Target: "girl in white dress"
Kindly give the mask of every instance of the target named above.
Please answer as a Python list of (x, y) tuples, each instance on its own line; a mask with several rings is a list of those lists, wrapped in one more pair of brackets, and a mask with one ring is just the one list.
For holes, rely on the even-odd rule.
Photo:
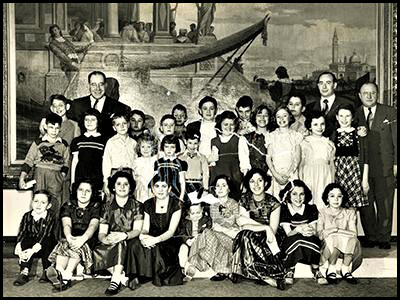
[(266, 159), (269, 168), (269, 172), (272, 176), (272, 183), (269, 192), (274, 196), (279, 199), (279, 192), (287, 184), (289, 180), (298, 179), (298, 167), (300, 159), (300, 144), (304, 136), (288, 127), (294, 122), (294, 118), (289, 109), (285, 106), (280, 106), (275, 111), (273, 115), (273, 121), (277, 128), (268, 135), (265, 140), (265, 145), (267, 149), (267, 155)]
[(318, 111), (313, 111), (306, 117), (305, 126), (311, 133), (311, 135), (305, 137), (300, 145), (301, 151), (301, 160), (299, 170), (299, 176), (312, 191), (312, 200), (311, 204), (315, 204), (319, 211), (325, 206), (322, 200), (322, 194), (325, 187), (330, 183), (334, 182), (335, 176), (335, 167), (334, 163), (335, 151), (335, 147), (332, 141), (322, 135), (325, 130), (325, 119), (323, 113)]

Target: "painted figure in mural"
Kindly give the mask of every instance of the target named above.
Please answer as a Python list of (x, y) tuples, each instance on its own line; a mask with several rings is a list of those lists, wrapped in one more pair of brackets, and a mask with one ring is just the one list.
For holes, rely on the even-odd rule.
[(93, 42), (90, 42), (86, 45), (80, 47), (76, 46), (71, 42), (63, 37), (60, 27), (56, 24), (54, 24), (49, 27), (50, 38), (48, 48), (59, 58), (61, 65), (61, 69), (64, 71), (75, 71), (79, 70), (79, 65), (81, 61), (77, 53), (81, 52), (85, 52), (91, 46)]
[(170, 8), (170, 22), (175, 22), (176, 16), (178, 5), (180, 3), (173, 3), (176, 4), (174, 8), (171, 7), (171, 3), (169, 4)]
[(282, 66), (279, 66), (275, 71), (275, 73), (278, 79), (273, 85), (269, 87), (269, 91), (273, 101), (278, 105), (276, 106), (283, 105), (287, 105), (289, 98), (289, 94), (292, 92), (293, 88), (292, 82), (290, 79), (286, 68)]
[(196, 3), (196, 5), (198, 9), (198, 32), (200, 36), (205, 36), (208, 34), (210, 27), (214, 20), (214, 16), (216, 8), (216, 3)]

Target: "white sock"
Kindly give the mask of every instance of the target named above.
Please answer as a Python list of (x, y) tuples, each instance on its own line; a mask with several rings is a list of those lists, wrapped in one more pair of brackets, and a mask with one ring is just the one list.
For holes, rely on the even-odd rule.
[(337, 274), (336, 273), (336, 265), (329, 265), (328, 270), (328, 274), (333, 273)]
[(29, 275), (29, 270), (26, 266), (21, 272), (21, 274), (23, 274), (27, 276)]
[(69, 272), (65, 270), (64, 271), (62, 274), (63, 280), (71, 280), (72, 278), (72, 272)]
[(347, 273), (351, 273), (350, 266), (348, 266), (342, 265), (342, 274), (345, 275)]
[(118, 273), (118, 274), (114, 272), (113, 276), (112, 274), (111, 282), (116, 282), (118, 285), (121, 281), (121, 274)]

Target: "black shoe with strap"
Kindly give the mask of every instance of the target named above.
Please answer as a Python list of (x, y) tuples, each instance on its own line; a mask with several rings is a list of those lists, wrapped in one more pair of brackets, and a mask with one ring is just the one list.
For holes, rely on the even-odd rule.
[(337, 284), (338, 282), (338, 281), (336, 273), (332, 272), (332, 273), (327, 274), (326, 278), (329, 284)]
[(27, 283), (28, 281), (29, 283), (29, 277), (26, 275), (22, 273), (21, 272), (13, 283), (14, 286), (21, 286)]
[(351, 284), (356, 284), (358, 283), (357, 279), (353, 277), (353, 276), (350, 272), (346, 272), (348, 273), (345, 273), (342, 277), (345, 281)]
[(379, 249), (384, 249), (388, 250), (391, 249), (391, 245), (390, 242), (380, 242), (378, 243)]
[(210, 280), (213, 281), (222, 281), (226, 279), (227, 278), (229, 277), (225, 274), (221, 273), (217, 273), (217, 274), (211, 277)]
[(277, 289), (281, 290), (285, 290), (286, 286), (285, 279), (283, 278), (278, 278), (276, 279)]

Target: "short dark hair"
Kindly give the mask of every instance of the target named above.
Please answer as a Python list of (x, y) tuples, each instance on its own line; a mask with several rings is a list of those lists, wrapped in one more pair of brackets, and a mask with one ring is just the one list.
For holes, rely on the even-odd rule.
[(168, 178), (167, 172), (157, 172), (153, 177), (149, 183), (148, 186), (151, 190), (157, 182), (166, 182), (170, 188), (171, 186), (171, 182)]
[(288, 78), (289, 78), (289, 76), (286, 68), (282, 66), (279, 66), (275, 71), (275, 73), (279, 79)]
[(174, 120), (174, 121), (176, 125), (176, 120), (174, 116), (171, 114), (167, 114), (163, 115), (160, 121), (160, 127), (164, 121), (168, 119), (170, 119)]
[(33, 193), (32, 200), (35, 196), (35, 195), (39, 194), (43, 194), (47, 196), (48, 202), (49, 203), (51, 203), (52, 199), (52, 197), (50, 193), (47, 190), (43, 189), (39, 189), (41, 190), (37, 190)]
[(277, 124), (276, 119), (276, 115), (279, 110), (285, 110), (289, 115), (289, 128), (295, 121), (295, 119), (293, 115), (289, 109), (288, 109), (287, 105), (279, 105), (274, 111), (271, 119), (272, 121), (272, 126), (273, 130), (277, 129), (279, 127)]
[(161, 143), (160, 149), (163, 151), (166, 144), (174, 144), (176, 147), (176, 153), (179, 153), (181, 151), (180, 147), (179, 138), (177, 136), (173, 135), (166, 135), (163, 139)]
[(195, 128), (188, 128), (185, 133), (185, 138), (186, 140), (193, 139), (197, 139), (199, 142), (201, 138), (201, 134), (200, 131)]
[(71, 100), (67, 98), (63, 95), (59, 94), (54, 94), (49, 97), (49, 101), (50, 105), (52, 105), (54, 101), (54, 100), (58, 100), (63, 101), (65, 105), (67, 104), (71, 104)]
[(295, 187), (302, 187), (304, 191), (305, 197), (304, 203), (309, 203), (312, 199), (312, 193), (308, 186), (301, 180), (297, 179), (294, 180), (290, 181), (285, 185), (285, 187), (279, 192), (279, 196), (282, 202), (291, 203), (291, 192), (294, 188)]
[(99, 132), (101, 131), (101, 127), (102, 123), (101, 116), (100, 112), (98, 110), (94, 108), (89, 108), (88, 110), (83, 113), (83, 116), (80, 122), (80, 128), (84, 128), (85, 132), (86, 130), (86, 129), (84, 125), (86, 115), (87, 116), (95, 116), (97, 119), (97, 131)]
[(175, 110), (180, 110), (184, 112), (187, 118), (187, 109), (184, 105), (180, 104), (176, 104), (172, 109), (171, 114), (173, 115)]
[(300, 99), (301, 100), (301, 104), (304, 108), (305, 107), (307, 103), (306, 98), (304, 94), (304, 93), (301, 92), (296, 90), (292, 90), (288, 96), (288, 103), (290, 99), (290, 98), (295, 97)]
[(58, 115), (55, 113), (49, 113), (48, 115), (47, 113), (45, 120), (46, 118), (46, 124), (51, 124), (56, 125), (54, 124), (59, 124), (61, 128), (62, 121), (62, 117)]
[(253, 126), (257, 127), (256, 120), (256, 118), (257, 114), (261, 113), (264, 109), (267, 110), (268, 118), (269, 119), (268, 121), (267, 128), (271, 120), (272, 112), (270, 108), (266, 105), (265, 104), (261, 104), (253, 111), (250, 118), (250, 122)]
[(253, 99), (251, 97), (247, 95), (244, 95), (240, 97), (236, 103), (236, 108), (243, 107), (250, 107), (252, 110), (253, 106)]
[(320, 73), (318, 77), (317, 76), (317, 80), (316, 83), (318, 84), (320, 80), (320, 77), (324, 75), (331, 75), (332, 79), (334, 83), (337, 83), (338, 80), (337, 79), (334, 73), (333, 73), (329, 71), (325, 71), (321, 73)]
[(229, 176), (224, 174), (221, 174), (217, 176), (216, 177), (213, 181), (211, 186), (213, 187), (212, 191), (215, 197), (215, 187), (218, 180), (223, 179), (226, 181), (229, 189), (228, 197), (233, 198), (233, 196), (234, 184), (232, 180)]
[(213, 104), (216, 110), (218, 106), (217, 101), (214, 97), (208, 96), (204, 96), (206, 97), (203, 97), (200, 101), (198, 105), (198, 108), (201, 109), (201, 108), (205, 103), (209, 102), (213, 103)]
[(134, 109), (132, 110), (131, 110), (129, 114), (129, 118), (130, 118), (135, 114), (140, 116), (143, 120), (144, 123), (145, 119), (145, 115), (143, 111), (135, 109)]
[(49, 32), (52, 38), (53, 36), (53, 28), (58, 28), (60, 30), (60, 34), (62, 37), (62, 32), (60, 27), (58, 26), (60, 25), (54, 24), (53, 24), (49, 26)]
[[(350, 111), (352, 115), (352, 120), (351, 125), (352, 127), (356, 127), (358, 123), (358, 122), (357, 118), (355, 114), (355, 110), (352, 104), (348, 103), (342, 103), (336, 108), (335, 113), (337, 116), (340, 110), (342, 109)], [(339, 123), (336, 118), (336, 128), (340, 128)]]
[(92, 191), (90, 202), (97, 201), (95, 202), (99, 202), (100, 201), (99, 196), (99, 194), (95, 187), (95, 184), (91, 179), (87, 178), (80, 178), (82, 179), (78, 179), (72, 186), (72, 192), (73, 198), (71, 199), (77, 200), (77, 194), (79, 186), (83, 183), (87, 183), (90, 184)]
[(103, 77), (104, 81), (105, 84), (106, 82), (106, 76), (103, 72), (99, 71), (92, 71), (92, 72), (88, 74), (88, 81), (90, 84), (91, 77), (95, 75), (101, 75)]
[(114, 127), (114, 124), (115, 120), (119, 118), (123, 118), (125, 119), (127, 123), (129, 123), (129, 119), (126, 113), (124, 112), (118, 112), (114, 114), (111, 119), (112, 120), (112, 124)]
[(149, 133), (143, 133), (138, 136), (137, 141), (136, 151), (138, 155), (138, 157), (141, 157), (142, 155), (140, 151), (140, 145), (145, 142), (149, 142), (152, 146), (152, 150), (151, 154), (152, 156), (157, 154), (158, 152), (158, 140), (156, 137)]
[(334, 182), (327, 185), (324, 190), (322, 195), (322, 199), (325, 204), (326, 205), (328, 206), (329, 204), (328, 199), (328, 195), (333, 189), (337, 188), (341, 191), (343, 198), (342, 202), (341, 207), (345, 207), (349, 201), (348, 195), (345, 189), (338, 183)]
[(222, 132), (221, 125), (222, 121), (226, 119), (230, 119), (234, 120), (235, 126), (235, 132), (236, 132), (239, 125), (239, 120), (237, 116), (234, 112), (229, 110), (226, 110), (221, 113), (222, 114), (217, 115), (216, 119), (216, 123), (215, 128)]
[(251, 179), (255, 174), (259, 174), (263, 179), (265, 183), (265, 191), (268, 190), (271, 185), (272, 179), (272, 177), (265, 172), (265, 171), (260, 168), (251, 168), (246, 174), (243, 179), (243, 187), (245, 188), (247, 192), (251, 192), (249, 183)]
[(305, 117), (306, 117), (305, 120), (304, 125), (306, 129), (311, 130), (311, 127), (312, 119), (318, 119), (321, 117), (322, 117), (326, 120), (324, 113), (322, 111), (312, 110), (308, 112)]
[(136, 183), (131, 173), (121, 170), (119, 171), (118, 171), (110, 177), (109, 176), (108, 183), (108, 187), (111, 192), (115, 195), (115, 185), (118, 178), (126, 178), (128, 181), (130, 188), (129, 195), (133, 195), (134, 192), (136, 187)]

